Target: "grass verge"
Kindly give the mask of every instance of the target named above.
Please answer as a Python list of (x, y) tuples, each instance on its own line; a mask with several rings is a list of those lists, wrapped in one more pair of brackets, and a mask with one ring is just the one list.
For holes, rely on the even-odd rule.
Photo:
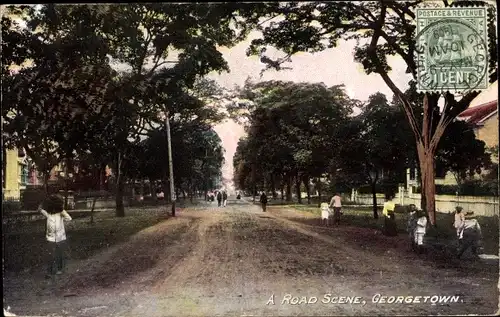
[[(349, 226), (376, 229), (382, 230), (384, 223), (385, 222), (380, 211), (378, 220), (373, 218), (372, 206), (362, 207), (357, 207), (343, 206), (342, 222)], [(475, 216), (481, 226), (483, 237), (483, 245), (485, 254), (498, 254), (499, 250), (499, 220), (498, 216), (491, 217), (479, 216)], [(448, 240), (453, 241), (457, 235), (453, 225), (454, 218), (453, 214), (438, 213), (436, 216), (437, 226), (437, 230), (432, 229), (428, 232), (428, 236), (442, 240)], [(273, 208), (292, 208), (301, 213), (312, 215), (320, 216), (320, 210), (318, 207), (299, 204), (290, 204), (288, 205), (281, 205), (273, 206)], [(396, 213), (397, 228), (399, 233), (405, 234), (408, 218), (408, 213)]]
[[(145, 228), (152, 226), (168, 218), (170, 213), (165, 206), (153, 208), (126, 208), (125, 217), (116, 217), (113, 210), (97, 212), (94, 217), (94, 224), (90, 224), (89, 217), (75, 219), (65, 224), (70, 259), (85, 259), (95, 254), (102, 249), (125, 241), (131, 236)], [(8, 227), (3, 229), (4, 271), (13, 272), (29, 271), (41, 265), (45, 265), (46, 248), (45, 233), (45, 219), (21, 223), (14, 227)]]

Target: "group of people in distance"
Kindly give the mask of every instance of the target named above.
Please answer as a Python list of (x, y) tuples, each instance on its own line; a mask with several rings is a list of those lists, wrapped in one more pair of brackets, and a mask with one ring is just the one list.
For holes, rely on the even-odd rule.
[(207, 198), (208, 201), (211, 202), (215, 200), (216, 199), (218, 203), (218, 207), (225, 207), (227, 204), (228, 195), (226, 191), (224, 190), (220, 190), (222, 191), (216, 191), (208, 193)]

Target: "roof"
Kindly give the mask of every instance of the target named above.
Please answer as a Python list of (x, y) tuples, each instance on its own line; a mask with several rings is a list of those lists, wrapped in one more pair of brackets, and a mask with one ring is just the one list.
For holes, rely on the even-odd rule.
[(469, 108), (464, 111), (460, 113), (457, 119), (464, 120), (468, 123), (476, 125), (476, 124), (480, 124), (490, 117), (498, 111), (497, 100), (493, 100), (484, 104)]
[(498, 81), (494, 81), (486, 90), (483, 91), (470, 102), (469, 108), (470, 108), (483, 105), (492, 101), (497, 100), (498, 96)]

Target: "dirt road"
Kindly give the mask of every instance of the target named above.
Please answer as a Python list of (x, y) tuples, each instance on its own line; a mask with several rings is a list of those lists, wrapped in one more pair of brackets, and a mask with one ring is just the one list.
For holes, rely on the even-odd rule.
[[(166, 220), (135, 235), (127, 242), (113, 247), (85, 261), (70, 263), (67, 273), (50, 282), (45, 281), (39, 276), (17, 276), (4, 283), (5, 300), (17, 315), (129, 316), (240, 315), (308, 315), (469, 314), (490, 314), (498, 310), (498, 265), (471, 262), (435, 261), (418, 257), (406, 250), (404, 237), (394, 238), (383, 237), (378, 232), (350, 227), (324, 228), (314, 224), (309, 217), (290, 210), (271, 208), (265, 213), (247, 201), (229, 201), (227, 208), (219, 208), (208, 204), (181, 210), (176, 218)], [(458, 302), (445, 304), (419, 303), (372, 303), (376, 294), (387, 296), (459, 296)], [(324, 303), (336, 296), (354, 297), (342, 300), (351, 303)], [(303, 297), (311, 303), (302, 303)], [(375, 242), (380, 247), (371, 247)]]

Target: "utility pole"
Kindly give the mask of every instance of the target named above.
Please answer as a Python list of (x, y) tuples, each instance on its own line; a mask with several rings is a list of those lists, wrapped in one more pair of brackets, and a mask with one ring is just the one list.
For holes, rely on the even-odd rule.
[(173, 167), (172, 154), (171, 139), (171, 135), (169, 117), (169, 113), (167, 110), (165, 113), (165, 121), (167, 133), (167, 142), (168, 152), (169, 166), (169, 170), (170, 178), (169, 176), (170, 190), (170, 195), (172, 208), (171, 213), (172, 211), (172, 216), (175, 217), (175, 209), (176, 201), (174, 185), (174, 178)]

